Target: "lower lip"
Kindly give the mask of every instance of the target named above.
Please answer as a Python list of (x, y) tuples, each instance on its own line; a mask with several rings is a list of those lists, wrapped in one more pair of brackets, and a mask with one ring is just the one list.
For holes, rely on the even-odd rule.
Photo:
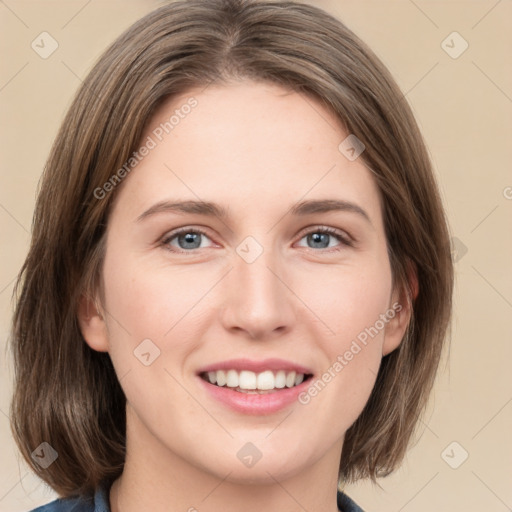
[(300, 384), (291, 388), (283, 388), (270, 393), (260, 394), (254, 394), (235, 391), (225, 386), (221, 387), (210, 383), (198, 376), (198, 378), (207, 391), (211, 396), (234, 410), (245, 414), (262, 415), (274, 413), (283, 409), (295, 401), (300, 393), (306, 390), (310, 386), (311, 377)]

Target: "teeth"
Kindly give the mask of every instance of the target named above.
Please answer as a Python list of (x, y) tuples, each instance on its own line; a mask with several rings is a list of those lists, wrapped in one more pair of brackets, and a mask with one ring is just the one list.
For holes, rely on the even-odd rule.
[(224, 371), (220, 370), (216, 372), (216, 382), (218, 386), (223, 386), (225, 385), (227, 380), (226, 378), (226, 374)]
[(211, 384), (215, 384), (219, 386), (226, 386), (232, 388), (238, 388), (241, 390), (264, 390), (281, 389), (285, 387), (291, 388), (303, 382), (305, 375), (301, 373), (296, 373), (295, 371), (287, 372), (280, 370), (275, 373), (269, 370), (257, 374), (251, 371), (243, 370), (239, 372), (236, 369), (226, 370), (211, 371), (204, 375), (205, 380), (208, 380)]
[(238, 373), (234, 370), (229, 370), (227, 373), (226, 386), (229, 387), (238, 387), (239, 378)]
[(257, 379), (257, 389), (264, 390), (269, 390), (275, 388), (275, 379), (274, 375), (272, 371), (265, 371), (258, 374)]
[(238, 377), (238, 382), (237, 386), (243, 389), (249, 390), (253, 390), (258, 388), (257, 376), (254, 372), (246, 371), (241, 371)]
[(279, 389), (284, 388), (286, 384), (286, 373), (282, 370), (281, 370), (276, 373), (275, 380), (275, 387)]

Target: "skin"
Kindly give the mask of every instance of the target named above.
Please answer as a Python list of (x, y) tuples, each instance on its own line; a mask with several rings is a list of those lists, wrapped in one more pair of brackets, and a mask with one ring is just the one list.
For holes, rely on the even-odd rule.
[[(154, 115), (143, 140), (193, 95), (199, 103), (130, 173), (121, 186), (107, 226), (107, 247), (103, 270), (105, 301), (83, 299), (78, 318), (86, 341), (92, 349), (109, 352), (127, 399), (127, 456), (123, 474), (113, 485), (110, 497), (113, 512), (137, 510), (223, 512), (337, 511), (336, 487), (344, 434), (361, 413), (371, 393), (382, 357), (398, 347), (411, 315), (401, 291), (393, 289), (378, 187), (360, 158), (350, 162), (337, 148), (348, 134), (336, 117), (315, 100), (268, 83), (245, 81), (190, 91), (165, 103)], [(259, 360), (275, 356), (311, 367), (317, 379), (348, 349), (357, 335), (376, 322), (397, 301), (403, 308), (307, 405), (296, 402), (279, 412), (266, 415), (248, 415), (233, 411), (206, 394), (195, 373), (201, 366), (237, 357)], [(229, 211), (229, 219), (186, 213), (161, 212), (137, 221), (138, 216), (161, 200), (199, 200), (217, 202)], [(370, 219), (350, 211), (334, 211), (295, 217), (288, 212), (296, 202), (313, 199), (339, 199), (358, 204)], [(199, 236), (200, 248), (187, 248), (187, 241), (176, 237), (164, 243), (163, 238), (179, 227), (204, 229), (208, 236)], [(132, 353), (147, 337), (162, 351), (150, 366), (143, 365)], [(250, 265), (235, 250), (250, 235), (264, 248), (262, 254)], [(332, 236), (321, 246), (308, 236), (324, 225), (354, 239), (351, 247)], [(236, 453), (249, 441), (263, 454), (260, 460), (250, 468), (241, 463)]]

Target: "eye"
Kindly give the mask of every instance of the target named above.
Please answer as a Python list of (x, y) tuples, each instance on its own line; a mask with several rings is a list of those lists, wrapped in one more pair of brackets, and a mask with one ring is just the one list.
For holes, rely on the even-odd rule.
[[(308, 248), (317, 249), (324, 249), (334, 247), (330, 242), (334, 241), (338, 241), (339, 243), (334, 251), (342, 250), (343, 246), (354, 247), (353, 241), (350, 237), (342, 232), (335, 229), (323, 226), (318, 226), (302, 235), (302, 239), (307, 239), (307, 243), (309, 242), (313, 245), (308, 245)], [(332, 252), (331, 250), (326, 252)]]
[[(176, 230), (168, 234), (161, 242), (164, 247), (173, 252), (183, 253), (214, 246), (201, 243), (206, 239), (211, 241), (207, 233), (199, 228), (184, 227)], [(308, 244), (307, 248), (316, 249), (327, 249), (335, 246), (334, 251), (326, 251), (329, 252), (338, 251), (347, 246), (352, 247), (354, 246), (353, 240), (346, 234), (333, 228), (322, 226), (318, 226), (302, 234), (301, 240), (306, 239)], [(332, 244), (333, 240), (339, 242), (336, 246)]]
[(202, 242), (206, 237), (209, 241), (209, 238), (206, 232), (200, 229), (196, 228), (184, 227), (186, 228), (181, 228), (170, 233), (162, 240), (162, 245), (163, 245), (170, 250), (176, 252), (191, 252), (191, 250), (205, 248)]

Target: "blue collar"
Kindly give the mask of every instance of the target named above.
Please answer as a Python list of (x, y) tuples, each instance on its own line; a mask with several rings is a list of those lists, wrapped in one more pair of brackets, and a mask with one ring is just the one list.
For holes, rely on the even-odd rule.
[[(110, 485), (104, 482), (96, 490), (93, 498), (91, 495), (83, 497), (74, 498), (58, 499), (50, 503), (37, 508), (30, 512), (111, 512), (110, 508), (109, 499)], [(364, 512), (354, 501), (341, 491), (337, 492), (337, 503), (338, 509), (342, 512)]]

